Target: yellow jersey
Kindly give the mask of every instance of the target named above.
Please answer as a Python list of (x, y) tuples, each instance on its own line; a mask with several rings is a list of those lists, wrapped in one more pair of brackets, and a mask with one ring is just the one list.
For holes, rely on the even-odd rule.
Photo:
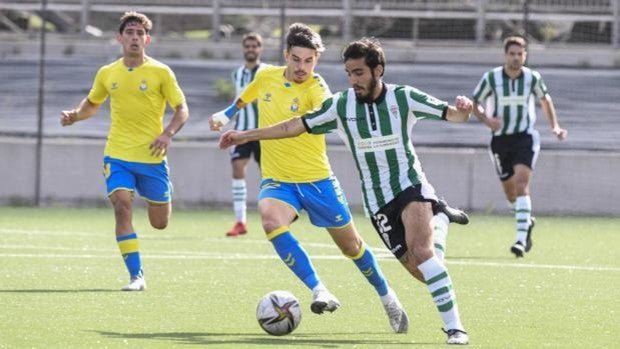
[(161, 163), (165, 156), (152, 156), (149, 146), (163, 131), (163, 119), (167, 102), (173, 109), (185, 102), (185, 97), (177, 82), (175, 75), (168, 66), (147, 56), (146, 61), (140, 66), (133, 68), (129, 68), (124, 65), (122, 58), (99, 69), (87, 98), (91, 102), (95, 104), (102, 104), (110, 95), (110, 110), (111, 124), (105, 149), (104, 155), (126, 161), (145, 163)]
[[(270, 66), (260, 69), (254, 79), (241, 94), (240, 99), (248, 104), (258, 99), (259, 119), (259, 127), (263, 128), (304, 114), (320, 107), (323, 101), (332, 95), (322, 76), (315, 74), (302, 83), (289, 82), (284, 76), (286, 67), (280, 66)], [(260, 141), (261, 149), (261, 170), (263, 178), (269, 178), (283, 182), (298, 183), (311, 182), (327, 178), (331, 175), (331, 171), (326, 152), (325, 136), (304, 133), (296, 137), (284, 139)]]

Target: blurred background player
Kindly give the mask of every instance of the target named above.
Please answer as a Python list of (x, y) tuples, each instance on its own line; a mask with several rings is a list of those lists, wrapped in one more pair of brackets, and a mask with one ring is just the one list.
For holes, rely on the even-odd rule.
[[(261, 142), (261, 172), (263, 177), (258, 206), (264, 230), (279, 256), (297, 277), (313, 292), (312, 311), (318, 314), (335, 311), (341, 304), (320, 280), (306, 252), (288, 228), (298, 218), (300, 210), (305, 209), (312, 224), (327, 230), (344, 255), (352, 260), (379, 295), (393, 330), (399, 334), (408, 331), (408, 318), (395, 293), (388, 285), (370, 247), (366, 245), (355, 228), (346, 199), (328, 161), (324, 135), (304, 134), (294, 138)], [(286, 66), (278, 67), (266, 67), (260, 70), (255, 79), (244, 91), (236, 102), (225, 110), (212, 115), (210, 121), (213, 130), (219, 130), (238, 109), (258, 99), (260, 113), (259, 126), (266, 127), (305, 113), (321, 106), (322, 102), (332, 94), (322, 77), (313, 71), (324, 48), (320, 36), (304, 24), (296, 23), (289, 27), (284, 54)]]
[[(385, 56), (378, 42), (373, 39), (363, 39), (349, 44), (343, 52), (343, 59), (351, 88), (326, 100), (319, 109), (270, 127), (244, 132), (228, 131), (220, 137), (220, 148), (255, 140), (278, 139), (310, 134), (322, 134), (332, 131), (337, 131), (351, 150), (360, 176), (366, 212), (371, 216), (374, 227), (387, 248), (395, 255), (412, 276), (426, 284), (443, 321), (448, 344), (468, 344), (469, 338), (461, 322), (452, 282), (443, 261), (445, 237), (449, 220), (465, 224), (469, 221), (463, 212), (448, 208), (444, 201), (439, 202), (432, 186), (428, 183), (412, 144), (410, 136), (411, 130), (417, 120), (426, 118), (456, 122), (466, 122), (474, 104), (464, 96), (456, 97), (456, 108), (412, 87), (386, 84), (382, 80), (385, 67)], [(436, 239), (434, 254), (433, 234), (442, 234), (443, 246), (438, 246)]]
[[(147, 201), (149, 222), (156, 229), (164, 229), (170, 220), (172, 187), (166, 157), (166, 153), (173, 137), (182, 127), (188, 118), (189, 114), (184, 95), (177, 82), (174, 74), (169, 67), (145, 54), (145, 47), (149, 45), (151, 40), (149, 33), (152, 27), (152, 21), (142, 13), (126, 12), (121, 18), (117, 39), (123, 49), (123, 57), (99, 69), (88, 96), (82, 100), (77, 108), (61, 112), (60, 122), (64, 127), (93, 116), (105, 100), (110, 96), (111, 124), (104, 153), (103, 167), (108, 196), (114, 208), (116, 239), (130, 276), (130, 283), (121, 289), (125, 291), (145, 291), (146, 287), (141, 262), (137, 235), (132, 223), (132, 209), (133, 195), (136, 190)], [(163, 119), (167, 102), (174, 110), (174, 114), (167, 127), (163, 129)]]
[[(504, 40), (505, 64), (485, 73), (476, 87), (473, 96), (475, 117), (492, 130), (490, 151), (495, 168), (502, 184), (505, 195), (515, 213), (516, 225), (516, 241), (509, 250), (517, 257), (523, 257), (525, 252), (529, 252), (532, 246), (532, 232), (535, 222), (532, 216), (532, 205), (529, 190), (529, 185), (534, 167), (540, 150), (540, 137), (538, 131), (533, 128), (536, 120), (535, 107), (535, 97), (539, 98), (543, 112), (549, 121), (552, 133), (560, 140), (567, 138), (567, 131), (560, 127), (553, 102), (540, 73), (524, 66), (527, 58), (526, 42), (524, 38), (512, 35)], [(486, 113), (481, 104), (486, 102)]]
[[(257, 140), (256, 142), (251, 142), (231, 148), (232, 180), (233, 207), (236, 219), (236, 224), (225, 234), (228, 236), (237, 236), (247, 233), (247, 218), (246, 220), (247, 200), (246, 169), (252, 155), (255, 161), (260, 165), (260, 145)], [(232, 78), (237, 97), (239, 97), (244, 89), (254, 78), (258, 70), (262, 68), (266, 64), (260, 62), (260, 58), (262, 51), (262, 37), (257, 33), (249, 33), (244, 35), (242, 42), (245, 64), (233, 71)], [(258, 126), (258, 107), (256, 102), (249, 104), (237, 112), (234, 130), (244, 130), (253, 129)]]

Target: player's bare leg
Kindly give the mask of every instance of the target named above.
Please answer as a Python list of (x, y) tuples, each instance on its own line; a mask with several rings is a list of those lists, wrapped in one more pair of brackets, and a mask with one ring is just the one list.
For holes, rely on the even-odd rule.
[(171, 217), (172, 207), (171, 203), (156, 203), (148, 202), (148, 214), (150, 223), (153, 228), (161, 230), (165, 229), (167, 226)]
[(122, 189), (114, 192), (109, 196), (114, 209), (116, 224), (116, 239), (122, 256), (130, 276), (130, 280), (128, 285), (124, 286), (121, 290), (126, 291), (142, 291), (146, 290), (146, 284), (144, 280), (141, 264), (137, 236), (132, 225), (132, 211), (133, 193)]

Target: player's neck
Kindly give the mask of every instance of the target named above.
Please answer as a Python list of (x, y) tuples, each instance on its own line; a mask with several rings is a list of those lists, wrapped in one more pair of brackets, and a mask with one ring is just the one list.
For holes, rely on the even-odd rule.
[(129, 68), (135, 68), (141, 65), (147, 60), (146, 56), (143, 52), (142, 54), (134, 56), (129, 56), (125, 55), (123, 58), (123, 62), (126, 67)]
[(511, 79), (515, 79), (519, 77), (520, 76), (522, 71), (522, 67), (517, 68), (519, 69), (512, 68), (509, 66), (505, 65), (504, 67), (504, 71)]
[(247, 69), (251, 70), (253, 69), (260, 64), (260, 60), (257, 60), (253, 61), (246, 61), (245, 66)]

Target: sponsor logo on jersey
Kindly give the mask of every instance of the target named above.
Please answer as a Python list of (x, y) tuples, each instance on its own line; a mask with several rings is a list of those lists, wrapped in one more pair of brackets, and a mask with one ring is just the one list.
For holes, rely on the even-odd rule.
[(118, 89), (118, 84), (117, 82), (113, 82), (111, 86), (111, 90), (115, 90)]
[(380, 136), (362, 139), (355, 139), (355, 147), (358, 152), (369, 152), (382, 151), (395, 148), (399, 144), (400, 140), (399, 135), (389, 135), (385, 136)]
[(346, 120), (352, 122), (354, 122), (361, 121), (365, 119), (365, 116), (357, 116), (353, 117), (345, 117)]
[(267, 92), (263, 98), (263, 101), (267, 102), (271, 102), (271, 93), (268, 92), (268, 94)]

